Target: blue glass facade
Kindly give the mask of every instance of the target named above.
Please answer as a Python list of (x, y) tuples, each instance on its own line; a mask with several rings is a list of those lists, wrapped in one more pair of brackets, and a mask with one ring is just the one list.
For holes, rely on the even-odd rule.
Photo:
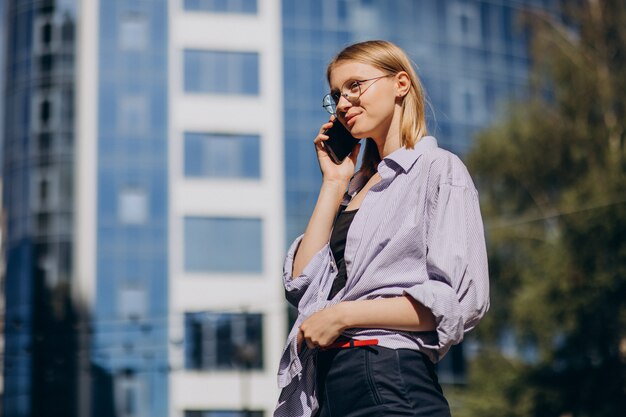
[[(79, 350), (76, 329), (78, 312), (72, 298), (72, 251), (73, 217), (72, 194), (73, 144), (74, 46), (75, 2), (37, 2), (16, 0), (4, 2), (6, 17), (6, 70), (3, 84), (5, 105), (3, 155), (3, 200), (6, 259), (5, 291), (6, 297), (3, 416), (76, 416), (77, 356)], [(68, 399), (61, 403), (58, 398)]]
[(196, 50), (186, 49), (184, 53), (184, 92), (191, 93), (233, 94), (250, 95), (259, 95), (259, 54), (254, 52), (213, 51), (209, 50)]
[(185, 368), (192, 370), (228, 370), (240, 368), (251, 369), (263, 369), (263, 331), (262, 324), (263, 318), (261, 314), (241, 313), (198, 312), (185, 314)]
[(262, 236), (263, 236), (262, 219), (254, 218), (200, 217), (186, 217), (184, 221), (184, 267), (187, 272), (240, 273), (261, 273), (263, 268)]
[[(6, 36), (7, 34), (5, 21), (6, 17), (5, 12), (5, 2), (0, 2), (0, 22), (2, 22), (2, 26), (0, 29), (0, 91), (3, 91), (0, 95), (0, 143), (4, 132), (4, 104), (5, 100), (4, 93), (5, 67), (5, 48)], [(0, 165), (2, 162), (2, 146), (0, 146)], [(1, 170), (1, 164), (0, 167)]]
[(186, 177), (197, 178), (232, 179), (259, 179), (261, 174), (260, 135), (204, 133), (196, 133), (186, 132), (184, 139), (184, 173)]
[[(99, 58), (97, 180), (98, 193), (97, 216), (97, 277), (92, 358), (94, 366), (92, 412), (93, 416), (110, 416), (112, 411), (125, 415), (159, 417), (168, 414), (168, 258), (168, 147), (167, 143), (168, 29), (168, 1), (113, 0), (100, 2), (99, 19)], [(134, 398), (131, 402), (124, 402), (126, 398)]]
[(184, 0), (184, 9), (191, 11), (200, 11), (213, 12), (230, 13), (257, 14), (257, 0)]
[[(419, 75), (427, 92), (430, 107), (427, 117), (430, 134), (436, 136), (441, 146), (462, 156), (471, 147), (472, 135), (493, 120), (502, 101), (522, 93), (526, 83), (529, 64), (527, 53), (527, 40), (518, 23), (519, 12), (528, 7), (540, 7), (555, 12), (556, 2), (551, 0), (520, 0), (505, 2), (486, 0), (423, 0), (419, 1), (397, 0), (284, 0), (282, 4), (283, 33), (284, 111), (286, 214), (287, 243), (304, 231), (314, 206), (321, 182), (320, 172), (311, 142), (328, 115), (322, 108), (322, 97), (328, 90), (325, 75), (326, 65), (335, 54), (351, 43), (371, 39), (383, 39), (391, 41), (403, 48), (417, 65)], [(460, 361), (453, 351), (448, 360)]]

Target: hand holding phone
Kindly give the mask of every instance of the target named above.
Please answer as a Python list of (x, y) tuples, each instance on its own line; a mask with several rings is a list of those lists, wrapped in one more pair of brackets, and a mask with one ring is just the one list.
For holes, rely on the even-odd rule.
[(331, 159), (336, 164), (341, 164), (344, 159), (352, 152), (355, 146), (359, 143), (359, 139), (354, 138), (339, 120), (335, 118), (331, 127), (322, 133), (330, 137), (323, 142), (324, 147)]

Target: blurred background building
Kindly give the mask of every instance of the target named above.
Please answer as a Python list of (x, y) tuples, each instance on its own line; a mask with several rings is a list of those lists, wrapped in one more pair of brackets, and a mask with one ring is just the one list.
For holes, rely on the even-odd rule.
[(276, 399), (275, 371), (286, 327), (279, 268), (285, 245), (282, 173), (280, 3), (230, 2), (156, 1), (8, 1), (6, 21), (10, 32), (7, 53), (5, 164), (10, 186), (6, 189), (8, 220), (8, 285), (5, 413), (16, 416), (59, 416), (90, 415), (136, 417), (202, 414), (211, 410), (239, 410), (244, 403), (261, 410), (271, 409)]
[[(6, 294), (3, 416), (229, 417), (270, 415), (277, 396), (275, 373), (288, 326), (280, 279), (285, 246), (305, 228), (319, 189), (320, 176), (312, 145), (313, 137), (327, 117), (320, 103), (326, 91), (325, 65), (345, 44), (376, 37), (394, 41), (406, 50), (417, 64), (432, 105), (428, 125), (443, 147), (462, 155), (471, 145), (471, 134), (492, 120), (501, 101), (524, 90), (529, 65), (524, 32), (516, 25), (518, 12), (529, 6), (555, 11), (554, 1), (450, 0), (116, 0), (8, 0), (4, 3), (6, 43), (4, 58), (3, 205), (6, 215)], [(444, 383), (463, 381), (463, 349), (456, 349), (439, 368)]]

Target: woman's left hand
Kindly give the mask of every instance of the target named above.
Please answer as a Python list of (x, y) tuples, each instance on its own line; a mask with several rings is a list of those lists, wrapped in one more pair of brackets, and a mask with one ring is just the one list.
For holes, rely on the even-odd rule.
[(341, 335), (342, 331), (347, 328), (343, 320), (343, 315), (340, 311), (343, 303), (339, 303), (317, 312), (308, 317), (299, 327), (298, 340), (298, 351), (301, 350), (302, 341), (306, 343), (308, 347), (312, 349), (316, 347), (325, 347), (331, 344)]

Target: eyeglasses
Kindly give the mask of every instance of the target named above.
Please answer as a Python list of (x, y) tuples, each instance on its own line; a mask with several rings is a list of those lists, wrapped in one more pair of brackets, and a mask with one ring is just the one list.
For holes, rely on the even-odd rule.
[[(393, 76), (393, 73), (381, 76), (363, 80), (349, 80), (344, 83), (340, 91), (333, 92), (325, 95), (323, 98), (323, 106), (327, 112), (333, 115), (336, 115), (336, 107), (342, 96), (352, 103), (356, 101), (378, 80), (386, 77)], [(369, 81), (373, 81), (364, 90), (360, 87)]]

